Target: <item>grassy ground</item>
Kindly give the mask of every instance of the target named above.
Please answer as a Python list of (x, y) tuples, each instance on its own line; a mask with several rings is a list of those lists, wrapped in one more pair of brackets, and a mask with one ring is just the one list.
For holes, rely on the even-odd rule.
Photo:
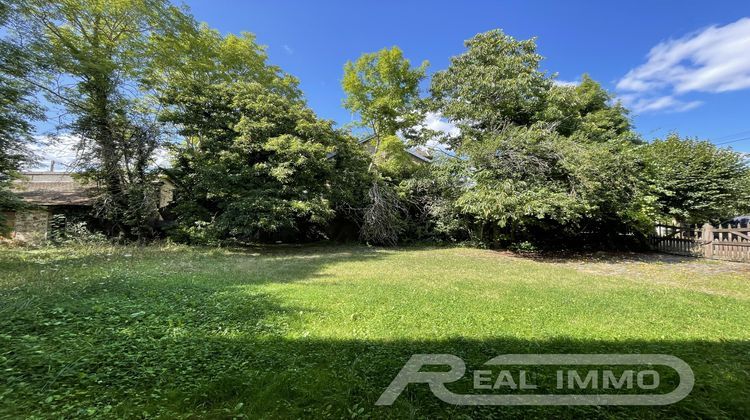
[[(178, 247), (45, 249), (39, 250), (0, 249), (0, 417), (28, 416), (51, 417), (331, 417), (458, 418), (465, 417), (750, 417), (750, 271), (746, 265), (663, 257), (609, 256), (536, 261), (496, 252), (461, 248), (384, 250), (361, 247), (317, 247), (269, 248), (240, 251)], [(410, 385), (392, 407), (374, 407), (374, 402), (413, 353), (451, 353), (465, 359), (469, 370), (478, 369), (490, 358), (505, 353), (666, 353), (682, 358), (695, 370), (696, 385), (689, 397), (674, 405), (659, 407), (466, 407), (447, 405), (433, 396), (425, 385)], [(467, 392), (467, 384), (459, 381), (455, 392)]]

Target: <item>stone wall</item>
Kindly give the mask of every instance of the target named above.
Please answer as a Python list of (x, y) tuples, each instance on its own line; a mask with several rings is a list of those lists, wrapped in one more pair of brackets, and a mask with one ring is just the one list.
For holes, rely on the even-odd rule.
[(174, 198), (174, 192), (175, 188), (174, 184), (169, 181), (164, 180), (161, 185), (159, 189), (159, 209), (164, 208), (171, 204)]
[(15, 223), (13, 237), (16, 240), (29, 243), (38, 243), (44, 241), (46, 238), (48, 230), (50, 213), (46, 210), (43, 209), (39, 210), (23, 210), (16, 213), (15, 218)]

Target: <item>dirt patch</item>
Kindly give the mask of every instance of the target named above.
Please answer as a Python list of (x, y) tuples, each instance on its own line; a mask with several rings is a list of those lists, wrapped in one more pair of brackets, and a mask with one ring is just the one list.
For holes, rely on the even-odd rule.
[(607, 253), (600, 252), (566, 258), (558, 258), (546, 261), (560, 263), (580, 270), (602, 274), (619, 275), (642, 274), (644, 270), (662, 269), (675, 274), (706, 275), (731, 274), (746, 275), (750, 277), (750, 264), (716, 260), (712, 260), (657, 253)]
[(658, 253), (618, 252), (561, 253), (516, 253), (504, 250), (496, 251), (483, 251), (483, 253), (500, 257), (524, 259), (542, 263), (559, 264), (580, 270), (599, 274), (624, 275), (636, 273), (645, 268), (661, 268), (678, 273), (689, 273), (694, 275), (731, 274), (737, 274), (750, 276), (750, 263), (744, 263), (706, 259)]
[(613, 276), (630, 282), (682, 289), (710, 295), (750, 300), (750, 264), (725, 261), (701, 259), (664, 254), (650, 253), (615, 254), (611, 253), (596, 253), (585, 257), (556, 262), (578, 271), (598, 275)]
[(657, 253), (606, 252), (551, 254), (518, 254), (507, 251), (483, 251), (482, 257), (522, 259), (574, 270), (580, 272), (600, 276), (609, 277), (618, 282), (646, 284), (671, 288), (676, 288), (713, 295), (750, 300), (750, 264), (716, 260), (712, 260)]

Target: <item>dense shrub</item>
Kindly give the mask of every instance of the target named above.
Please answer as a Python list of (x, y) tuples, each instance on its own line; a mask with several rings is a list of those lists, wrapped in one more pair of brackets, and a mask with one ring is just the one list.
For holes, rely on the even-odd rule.
[(666, 222), (693, 223), (720, 222), (745, 213), (750, 209), (750, 170), (746, 156), (728, 149), (722, 149), (707, 141), (700, 141), (696, 139), (681, 139), (675, 133), (662, 140), (656, 140), (641, 149), (641, 154), (648, 165), (644, 175), (648, 184), (648, 193), (651, 198), (647, 209), (654, 219)]

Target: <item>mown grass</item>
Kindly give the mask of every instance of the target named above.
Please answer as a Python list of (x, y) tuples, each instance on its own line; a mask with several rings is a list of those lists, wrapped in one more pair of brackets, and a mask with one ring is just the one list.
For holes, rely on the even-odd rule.
[[(164, 246), (0, 250), (0, 417), (289, 417), (455, 418), (486, 417), (749, 417), (750, 408), (750, 278), (741, 270), (692, 271), (695, 264), (723, 264), (714, 262), (642, 263), (629, 270), (590, 270), (597, 265), (524, 259), (490, 251), (459, 248), (422, 248), (387, 250), (355, 246), (321, 246), (227, 250)], [(411, 385), (392, 407), (378, 407), (373, 404), (410, 356), (416, 353), (449, 353), (462, 357), (471, 371), (499, 353), (666, 353), (684, 359), (696, 373), (696, 386), (688, 398), (674, 405), (659, 407), (465, 407), (447, 405), (433, 396), (425, 385)]]

